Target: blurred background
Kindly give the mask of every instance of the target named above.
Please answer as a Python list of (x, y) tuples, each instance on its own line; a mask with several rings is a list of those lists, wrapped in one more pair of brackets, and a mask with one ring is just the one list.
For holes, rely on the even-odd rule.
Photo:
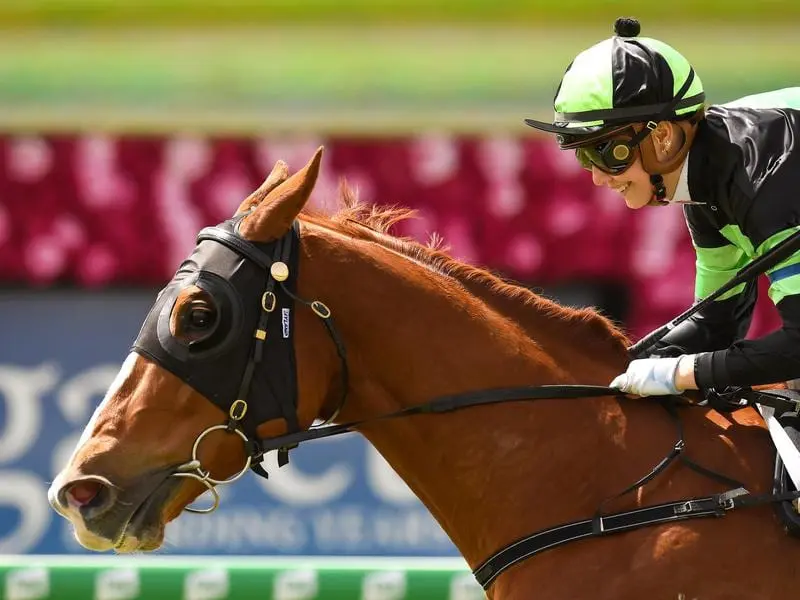
[[(0, 5), (0, 537), (0, 599), (230, 598), (416, 600), (481, 598), (462, 560), (427, 512), (377, 453), (359, 437), (347, 436), (304, 446), (268, 483), (250, 476), (223, 493), (222, 509), (210, 517), (183, 516), (168, 531), (168, 547), (151, 558), (90, 557), (75, 544), (65, 523), (50, 510), (44, 493), (120, 366), (156, 293), (190, 249), (199, 228), (226, 219), (280, 157), (298, 169), (321, 143), (327, 150), (313, 204), (334, 211), (338, 181), (345, 176), (367, 202), (414, 206), (419, 215), (394, 231), (423, 240), (436, 231), (458, 258), (493, 269), (565, 304), (597, 306), (637, 337), (685, 310), (693, 300), (693, 254), (679, 207), (630, 212), (616, 194), (596, 188), (570, 155), (523, 125), (523, 117), (549, 118), (556, 85), (575, 53), (611, 35), (616, 16), (637, 16), (644, 34), (674, 45), (694, 64), (712, 103), (797, 84), (800, 71), (800, 3), (793, 0), (633, 2), (499, 0), (4, 0)], [(773, 307), (762, 300), (750, 334), (762, 334), (778, 325)]]

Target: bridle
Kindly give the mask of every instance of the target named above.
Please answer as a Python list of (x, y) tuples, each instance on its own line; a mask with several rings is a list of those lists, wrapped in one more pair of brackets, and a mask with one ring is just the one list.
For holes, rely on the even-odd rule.
[[(261, 460), (268, 451), (277, 450), (279, 468), (288, 463), (288, 452), (303, 442), (353, 432), (364, 423), (422, 414), (441, 414), (470, 407), (517, 401), (533, 401), (543, 399), (572, 399), (608, 396), (626, 399), (618, 390), (604, 386), (582, 385), (549, 385), (486, 389), (440, 397), (428, 402), (363, 420), (331, 425), (346, 402), (349, 382), (347, 358), (344, 345), (334, 324), (331, 310), (320, 300), (307, 301), (297, 296), (291, 281), (290, 260), (299, 243), (298, 227), (296, 221), (287, 234), (275, 242), (272, 254), (243, 239), (235, 232), (220, 226), (203, 229), (196, 239), (220, 244), (256, 265), (267, 277), (261, 297), (258, 321), (253, 336), (255, 341), (249, 356), (237, 397), (229, 406), (227, 422), (209, 427), (200, 433), (193, 444), (191, 459), (176, 467), (170, 477), (194, 479), (204, 485), (213, 495), (213, 506), (202, 509), (187, 507), (190, 512), (209, 514), (218, 508), (220, 501), (217, 487), (237, 481), (249, 470), (265, 478), (269, 476), (261, 465)], [(732, 509), (793, 500), (800, 496), (798, 491), (758, 495), (753, 495), (738, 481), (697, 464), (686, 456), (683, 429), (677, 410), (677, 397), (651, 398), (666, 410), (676, 425), (677, 439), (669, 453), (647, 474), (621, 492), (603, 501), (594, 515), (584, 520), (558, 525), (524, 537), (504, 547), (473, 570), (473, 576), (487, 590), (500, 574), (515, 564), (539, 553), (580, 539), (605, 536), (649, 526), (697, 518), (725, 516)], [(297, 398), (280, 398), (281, 412), (289, 427), (286, 434), (266, 439), (259, 438), (256, 431), (258, 421), (247, 421), (252, 379), (271, 337), (266, 334), (273, 325), (279, 295), (310, 308), (321, 320), (335, 345), (341, 364), (342, 392), (335, 410), (323, 423), (306, 430), (300, 429), (296, 412)], [(638, 490), (661, 473), (676, 460), (703, 475), (731, 487), (727, 492), (701, 497), (697, 497), (608, 514), (604, 509), (607, 503)], [(199, 449), (205, 437), (216, 431), (237, 435), (245, 446), (245, 463), (237, 473), (226, 479), (214, 479), (197, 458)], [(761, 393), (758, 402), (782, 406), (784, 410), (797, 409), (798, 404), (780, 396)]]
[[(283, 293), (295, 303), (305, 305), (321, 320), (335, 345), (341, 364), (341, 394), (335, 409), (318, 427), (323, 427), (337, 418), (346, 401), (349, 384), (349, 372), (344, 345), (333, 322), (331, 310), (320, 300), (308, 301), (298, 296), (286, 283), (291, 275), (289, 265), (292, 249), (299, 234), (296, 222), (291, 231), (276, 243), (274, 252), (271, 256), (231, 231), (218, 227), (204, 228), (197, 237), (197, 243), (208, 240), (221, 244), (251, 261), (267, 273), (267, 279), (260, 300), (260, 314), (253, 336), (255, 341), (240, 384), (238, 396), (228, 410), (228, 419), (226, 423), (209, 427), (199, 434), (193, 445), (191, 460), (176, 467), (171, 477), (194, 479), (204, 485), (213, 497), (212, 506), (205, 508), (185, 507), (188, 512), (207, 514), (213, 512), (219, 507), (220, 498), (216, 487), (235, 482), (250, 470), (267, 479), (269, 475), (260, 463), (266, 451), (255, 430), (257, 423), (246, 429), (243, 422), (249, 407), (248, 400), (253, 376), (262, 360), (268, 332), (274, 326), (278, 294)], [(209, 471), (202, 466), (198, 454), (201, 442), (215, 430), (240, 436), (245, 448), (245, 463), (237, 473), (225, 479), (214, 479)], [(286, 401), (282, 403), (290, 432), (300, 432), (295, 411), (297, 400), (293, 398), (289, 407)], [(288, 452), (298, 444), (287, 444), (277, 448), (279, 467), (288, 463)]]

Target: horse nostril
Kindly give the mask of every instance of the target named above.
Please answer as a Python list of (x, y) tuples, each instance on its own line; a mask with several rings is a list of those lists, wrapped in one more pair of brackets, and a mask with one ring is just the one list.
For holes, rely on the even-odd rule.
[(59, 503), (63, 506), (73, 507), (83, 513), (91, 512), (95, 516), (109, 508), (114, 503), (114, 495), (113, 490), (102, 482), (94, 479), (87, 479), (74, 482), (67, 485), (62, 488), (58, 495)]
[(101, 483), (94, 481), (85, 481), (76, 483), (68, 487), (65, 492), (70, 503), (80, 507), (87, 505), (98, 495), (102, 487)]

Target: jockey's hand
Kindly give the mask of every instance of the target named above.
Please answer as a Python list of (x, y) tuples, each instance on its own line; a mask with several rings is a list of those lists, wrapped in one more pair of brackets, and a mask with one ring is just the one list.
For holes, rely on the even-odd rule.
[(678, 389), (675, 384), (675, 379), (678, 363), (681, 357), (672, 357), (668, 358), (650, 358), (634, 360), (629, 364), (626, 372), (619, 375), (611, 382), (609, 387), (616, 388), (623, 392), (640, 396), (663, 395), (673, 395), (680, 394), (682, 390)]

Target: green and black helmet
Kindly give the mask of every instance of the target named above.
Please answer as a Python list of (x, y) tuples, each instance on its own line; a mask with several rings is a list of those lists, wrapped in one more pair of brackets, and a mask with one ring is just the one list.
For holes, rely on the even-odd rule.
[(605, 132), (632, 123), (687, 118), (703, 108), (705, 98), (702, 83), (685, 57), (666, 43), (651, 38), (637, 37), (641, 27), (635, 19), (619, 18), (615, 23), (615, 36), (598, 43), (577, 55), (565, 72), (554, 99), (554, 122), (550, 123), (526, 119), (527, 124), (537, 129), (556, 134), (562, 147), (573, 147), (578, 143), (599, 137)]
[(685, 128), (684, 144), (676, 156), (666, 164), (656, 161), (654, 144), (641, 144), (662, 120), (693, 124), (702, 117), (705, 98), (702, 82), (684, 56), (667, 44), (656, 39), (639, 37), (640, 25), (635, 19), (619, 18), (614, 25), (615, 35), (581, 52), (568, 67), (558, 87), (554, 101), (554, 119), (552, 123), (524, 119), (527, 125), (555, 135), (562, 149), (577, 149), (578, 158), (590, 168), (589, 161), (609, 173), (622, 172), (640, 155), (645, 171), (651, 174), (657, 202), (666, 197), (661, 174), (673, 171), (685, 156), (691, 141), (691, 128)]

